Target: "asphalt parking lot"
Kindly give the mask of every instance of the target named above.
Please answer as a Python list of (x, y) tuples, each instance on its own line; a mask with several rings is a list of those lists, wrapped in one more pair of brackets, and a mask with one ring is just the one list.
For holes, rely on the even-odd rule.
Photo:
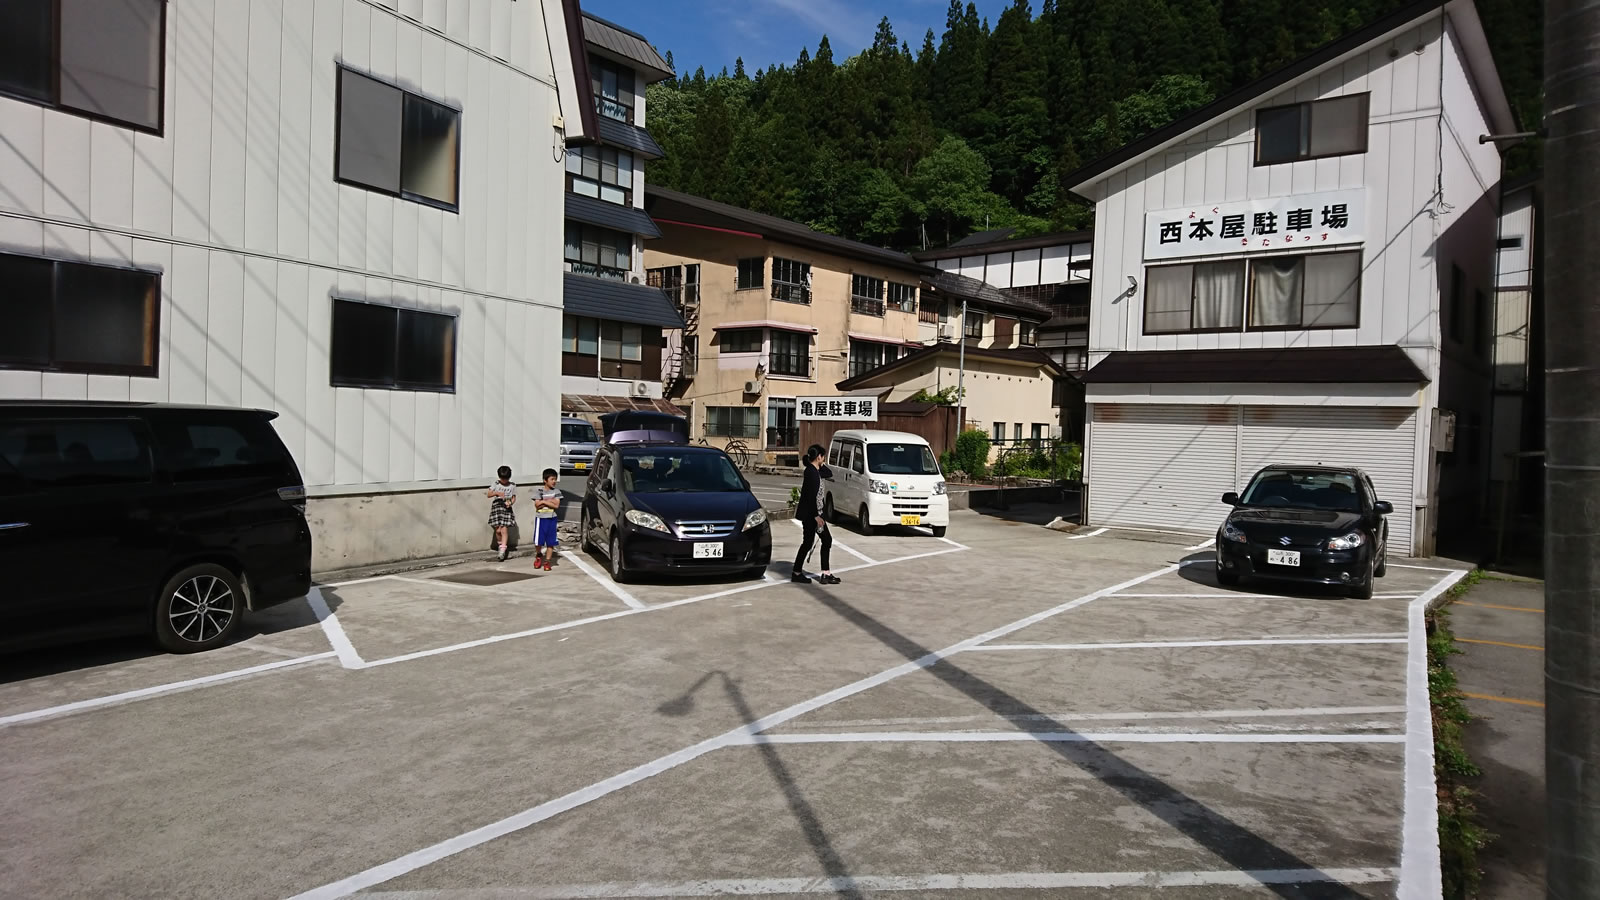
[(769, 579), (611, 585), (597, 559), (568, 554), (547, 574), (525, 557), (335, 584), (256, 618), (240, 643), (200, 656), (155, 655), (133, 642), (24, 654), (0, 662), (0, 895), (22, 897), (530, 897), (861, 896), (1392, 897), (1401, 883), (1427, 890), (1433, 803), (1420, 611), (1461, 575), (1433, 562), (1392, 564), (1373, 601), (1217, 587), (1206, 548), (1182, 537), (1098, 531), (1072, 535), (961, 510), (943, 540), (917, 528), (866, 537), (838, 527), (834, 567), (845, 583), (830, 589), (781, 581), (800, 530), (778, 522)]

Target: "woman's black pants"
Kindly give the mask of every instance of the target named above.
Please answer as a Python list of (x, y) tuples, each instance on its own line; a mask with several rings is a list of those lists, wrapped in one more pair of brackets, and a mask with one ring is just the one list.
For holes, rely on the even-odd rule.
[[(815, 517), (808, 517), (801, 520), (804, 533), (803, 540), (794, 562), (793, 573), (801, 573), (805, 561), (819, 535), (819, 528)], [(831, 568), (829, 559), (832, 541), (830, 531), (825, 527), (820, 529), (821, 549), (821, 570), (826, 571)]]

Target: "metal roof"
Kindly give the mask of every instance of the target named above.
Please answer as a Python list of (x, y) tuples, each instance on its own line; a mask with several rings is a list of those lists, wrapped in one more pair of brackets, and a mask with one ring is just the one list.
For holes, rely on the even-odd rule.
[(658, 288), (620, 281), (567, 273), (564, 277), (563, 304), (565, 312), (579, 316), (675, 329), (684, 328), (683, 319), (666, 294)]
[(652, 216), (662, 221), (745, 232), (762, 238), (804, 246), (845, 257), (892, 267), (921, 276), (929, 276), (937, 271), (904, 253), (816, 231), (802, 224), (683, 193), (651, 186), (646, 195), (646, 207)]
[(941, 272), (925, 281), (937, 292), (976, 302), (980, 304), (1034, 315), (1044, 319), (1050, 317), (1053, 312), (1052, 308), (1046, 304), (1012, 294), (983, 281), (951, 272)]
[[(835, 386), (837, 390), (846, 391), (864, 386), (883, 375), (927, 361), (937, 360), (941, 355), (958, 356), (961, 351), (957, 343), (937, 343), (920, 349), (868, 371), (839, 382)], [(1048, 356), (1039, 350), (1027, 347), (1011, 348), (984, 348), (968, 345), (964, 351), (967, 359), (1000, 361), (1026, 366), (1042, 366), (1052, 375), (1072, 379), (1072, 375), (1068, 374)]]
[(1167, 383), (1391, 383), (1424, 384), (1429, 380), (1400, 346), (1379, 346), (1282, 348), (1225, 350), (1114, 351), (1081, 377), (1085, 384)]
[(598, 138), (600, 142), (629, 150), (644, 159), (662, 159), (666, 153), (647, 131), (643, 128), (621, 122), (606, 116), (598, 118)]
[(587, 43), (638, 65), (648, 84), (676, 76), (673, 69), (641, 34), (584, 11), (583, 33)]
[(653, 220), (642, 210), (568, 192), (565, 202), (565, 218), (627, 233), (640, 235), (647, 239), (659, 238), (661, 234)]

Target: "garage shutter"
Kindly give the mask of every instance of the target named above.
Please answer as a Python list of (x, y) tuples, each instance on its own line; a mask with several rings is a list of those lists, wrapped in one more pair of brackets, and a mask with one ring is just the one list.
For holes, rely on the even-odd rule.
[(1368, 472), (1380, 498), (1393, 504), (1396, 512), (1389, 517), (1391, 554), (1407, 557), (1413, 553), (1414, 485), (1414, 458), (1416, 434), (1416, 410), (1401, 408), (1301, 407), (1253, 407), (1245, 407), (1240, 478), (1242, 483), (1261, 468), (1276, 464), (1355, 466)]
[(1228, 406), (1094, 404), (1087, 471), (1089, 516), (1093, 524), (1214, 532), (1227, 512), (1220, 502), (1221, 494), (1239, 488), (1235, 476), (1238, 407)]

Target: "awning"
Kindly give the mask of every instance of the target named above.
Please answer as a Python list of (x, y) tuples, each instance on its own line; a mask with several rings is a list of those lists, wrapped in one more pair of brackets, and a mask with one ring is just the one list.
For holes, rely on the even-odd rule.
[(904, 346), (919, 347), (924, 346), (923, 342), (907, 339), (899, 338), (883, 335), (877, 335), (865, 333), (848, 332), (848, 337), (853, 340), (896, 346)]
[(592, 318), (677, 329), (685, 328), (683, 318), (662, 289), (620, 281), (567, 273), (564, 277), (563, 308), (567, 314)]
[(565, 202), (565, 218), (630, 234), (637, 234), (647, 239), (659, 238), (661, 234), (654, 221), (642, 210), (568, 192)]
[(1085, 384), (1171, 383), (1389, 383), (1425, 384), (1429, 380), (1402, 348), (1392, 345), (1380, 346), (1162, 351), (1114, 351), (1080, 377)]
[(760, 328), (767, 328), (795, 332), (815, 334), (819, 332), (816, 327), (772, 320), (754, 320), (746, 321), (722, 323), (713, 326), (712, 330), (717, 331)]
[(635, 411), (658, 412), (680, 416), (685, 415), (684, 411), (665, 399), (636, 398), (595, 395), (561, 394), (561, 412), (594, 417), (608, 413), (623, 411)]
[(602, 115), (598, 120), (599, 139), (602, 143), (629, 150), (645, 160), (658, 160), (666, 155), (660, 146), (644, 128), (625, 123)]

